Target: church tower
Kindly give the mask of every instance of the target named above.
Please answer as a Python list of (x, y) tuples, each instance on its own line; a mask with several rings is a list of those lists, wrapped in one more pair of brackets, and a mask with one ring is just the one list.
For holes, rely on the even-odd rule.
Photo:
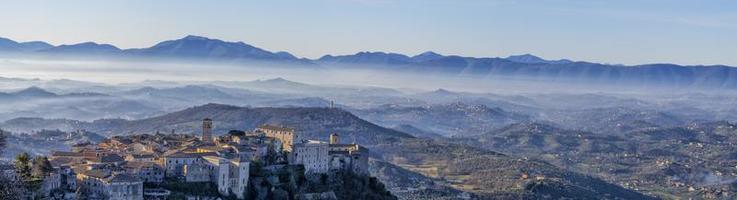
[(201, 140), (204, 142), (212, 142), (212, 120), (208, 118), (205, 118), (203, 121), (202, 129), (203, 128), (202, 136)]

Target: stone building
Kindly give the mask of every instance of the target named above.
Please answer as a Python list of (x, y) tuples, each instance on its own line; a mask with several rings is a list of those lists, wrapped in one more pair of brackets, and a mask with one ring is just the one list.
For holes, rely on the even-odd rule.
[(368, 174), (368, 159), (369, 153), (368, 149), (357, 144), (340, 144), (340, 140), (338, 134), (331, 134), (329, 143), (318, 141), (306, 141), (299, 143), (293, 145), (294, 151), (288, 154), (289, 163), (294, 164), (301, 164), (305, 166), (306, 173), (310, 174), (319, 173), (326, 173), (330, 171), (341, 170), (346, 170), (361, 174)]
[(263, 125), (258, 127), (256, 131), (262, 133), (267, 137), (277, 139), (282, 142), (282, 150), (287, 152), (291, 152), (293, 144), (302, 140), (302, 139), (299, 135), (295, 133), (294, 129), (289, 128), (270, 125)]
[(201, 140), (204, 142), (208, 143), (213, 141), (212, 134), (212, 128), (213, 126), (212, 119), (208, 118), (205, 118), (203, 121), (202, 129), (203, 129)]
[(88, 199), (99, 199), (122, 200), (143, 200), (143, 181), (134, 176), (123, 174), (113, 174), (108, 171), (102, 170), (85, 170), (77, 173), (78, 184), (87, 196)]
[(211, 156), (206, 156), (202, 159), (209, 170), (210, 176), (210, 181), (215, 183), (218, 187), (219, 193), (226, 195), (233, 193), (240, 199), (245, 198), (245, 192), (247, 191), (250, 172), (250, 162), (246, 160), (234, 159), (226, 159), (221, 157)]
[(368, 175), (368, 161), (369, 153), (368, 149), (359, 145), (355, 144), (330, 144), (330, 148), (329, 155), (330, 156), (329, 167), (330, 170), (351, 171), (354, 173)]
[(165, 155), (163, 161), (163, 165), (166, 171), (166, 177), (180, 177), (184, 175), (183, 172), (184, 166), (201, 162), (201, 156), (206, 155), (211, 155), (211, 153), (206, 154), (202, 153), (191, 153), (177, 152), (167, 155)]
[(357, 144), (341, 144), (340, 139), (338, 134), (330, 134), (330, 147), (329, 154), (330, 155), (329, 168), (331, 170), (338, 170), (351, 171), (358, 174), (368, 174), (368, 161), (369, 153), (368, 149)]
[(155, 163), (154, 162), (130, 161), (123, 166), (127, 174), (128, 173), (134, 175), (141, 179), (143, 182), (152, 183), (159, 183), (164, 181), (165, 173), (164, 169)]
[(300, 164), (304, 165), (305, 169), (305, 173), (309, 174), (322, 173), (327, 173), (329, 168), (328, 169), (328, 164), (330, 160), (329, 154), (329, 144), (321, 141), (310, 140), (299, 143), (293, 145), (294, 151), (290, 152), (288, 156), (288, 160), (290, 164)]
[(154, 162), (154, 156), (151, 154), (130, 154), (125, 157), (126, 162), (127, 161), (146, 162)]
[(202, 163), (194, 163), (196, 164), (192, 164), (184, 166), (184, 173), (185, 181), (188, 182), (210, 182), (210, 170), (206, 164)]

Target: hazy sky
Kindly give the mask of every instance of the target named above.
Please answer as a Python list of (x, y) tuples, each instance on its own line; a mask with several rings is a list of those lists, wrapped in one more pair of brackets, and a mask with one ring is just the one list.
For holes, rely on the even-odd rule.
[(203, 0), (5, 0), (0, 3), (0, 36), (20, 41), (43, 40), (55, 44), (76, 43), (86, 41), (108, 43), (124, 48), (148, 47), (159, 41), (178, 38), (190, 34), (243, 42), (270, 50), (285, 50), (301, 57), (316, 58), (325, 54), (352, 54), (358, 51), (382, 51), (415, 54), (430, 50), (441, 53), (485, 57), (503, 57), (513, 54), (532, 53), (549, 59), (566, 58), (611, 63), (635, 64), (661, 62), (688, 64), (727, 64), (737, 66), (737, 1), (731, 0), (447, 0), (298, 0), (291, 1)]

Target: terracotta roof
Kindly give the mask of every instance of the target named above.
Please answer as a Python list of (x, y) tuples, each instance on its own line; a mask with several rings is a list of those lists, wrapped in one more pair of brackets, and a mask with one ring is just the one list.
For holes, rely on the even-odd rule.
[(134, 169), (150, 167), (153, 167), (158, 168), (158, 164), (157, 166), (156, 163), (150, 162), (138, 162), (132, 161), (134, 162), (127, 162), (124, 166), (124, 167)]
[(75, 158), (65, 157), (56, 157), (58, 158), (54, 158), (50, 159), (51, 166), (58, 167), (65, 165), (69, 165), (75, 162), (76, 160)]
[(52, 153), (52, 157), (75, 157), (82, 156), (82, 153), (80, 152), (69, 152), (59, 151), (55, 151)]
[(217, 156), (217, 153), (212, 152), (198, 153), (189, 153), (181, 152), (178, 152), (165, 156), (167, 158), (195, 158), (205, 156)]
[(121, 157), (115, 154), (110, 154), (108, 155), (97, 157), (87, 158), (87, 160), (95, 162), (104, 163), (117, 162), (121, 162), (125, 160)]

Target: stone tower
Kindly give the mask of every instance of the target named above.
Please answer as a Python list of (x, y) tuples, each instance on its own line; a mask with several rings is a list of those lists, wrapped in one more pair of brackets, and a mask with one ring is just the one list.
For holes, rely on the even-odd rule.
[(204, 142), (212, 142), (212, 120), (208, 118), (205, 118), (203, 121), (202, 129), (203, 128), (202, 136), (201, 140)]
[(329, 140), (329, 144), (339, 144), (339, 135), (335, 133), (333, 133), (332, 135), (331, 133)]

